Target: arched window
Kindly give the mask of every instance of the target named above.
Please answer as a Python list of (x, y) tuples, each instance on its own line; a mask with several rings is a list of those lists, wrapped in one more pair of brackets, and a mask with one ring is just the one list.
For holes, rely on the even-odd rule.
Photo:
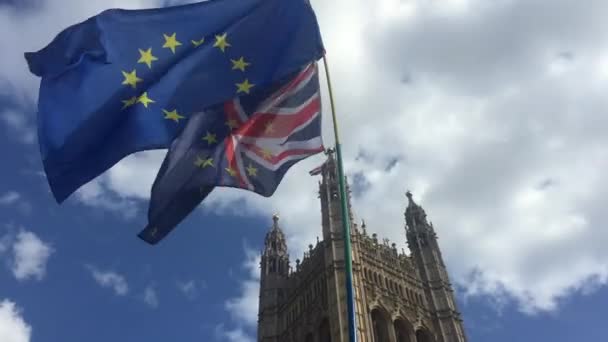
[(415, 342), (413, 338), (414, 336), (413, 330), (413, 326), (407, 321), (403, 319), (399, 319), (394, 322), (394, 327), (396, 339), (396, 342)]
[(433, 339), (431, 334), (427, 330), (423, 328), (416, 331), (416, 341), (419, 342), (433, 342)]
[(378, 309), (375, 309), (371, 311), (372, 326), (374, 338), (374, 341), (380, 342), (389, 341), (389, 333), (388, 329), (389, 327), (389, 323), (384, 314)]

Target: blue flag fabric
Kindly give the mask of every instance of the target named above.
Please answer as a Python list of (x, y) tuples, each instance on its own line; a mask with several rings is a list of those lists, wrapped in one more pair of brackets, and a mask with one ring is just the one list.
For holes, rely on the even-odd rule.
[(148, 219), (149, 223), (139, 236), (148, 243), (155, 244), (164, 237), (181, 221), (217, 186), (233, 187), (253, 191), (264, 196), (271, 196), (289, 168), (297, 162), (309, 156), (323, 151), (321, 132), (321, 105), (318, 75), (316, 63), (312, 63), (296, 73), (269, 86), (252, 90), (251, 94), (235, 98), (222, 104), (193, 115), (180, 135), (173, 143), (163, 163), (152, 188)]
[(237, 96), (271, 84), (322, 56), (324, 50), (314, 12), (305, 0), (211, 0), (199, 3), (160, 9), (136, 10), (109, 10), (64, 30), (46, 47), (38, 52), (25, 54), (31, 72), (42, 77), (38, 107), (38, 130), (40, 149), (47, 178), (56, 200), (60, 203), (81, 186), (107, 170), (124, 157), (134, 152), (168, 147), (193, 114)]

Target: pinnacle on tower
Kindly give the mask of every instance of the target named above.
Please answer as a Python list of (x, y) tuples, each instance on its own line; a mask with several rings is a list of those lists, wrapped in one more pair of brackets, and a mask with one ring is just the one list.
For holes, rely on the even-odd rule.
[(426, 299), (433, 316), (434, 331), (440, 332), (439, 342), (466, 342), (460, 314), (457, 310), (453, 291), (437, 239), (437, 236), (431, 224), (428, 223), (424, 209), (414, 201), (412, 193), (407, 190), (408, 205), (405, 212), (406, 226), (406, 234), (408, 246), (411, 252), (411, 256), (417, 268), (423, 284)]
[(428, 228), (428, 223), (426, 218), (426, 214), (423, 208), (417, 204), (413, 199), (412, 193), (408, 190), (406, 193), (406, 197), (408, 198), (408, 205), (405, 212), (405, 217), (408, 230), (417, 229)]
[(274, 214), (272, 218), (273, 219), (273, 223), (265, 238), (264, 250), (262, 256), (262, 261), (267, 264), (265, 269), (270, 273), (277, 272), (286, 275), (288, 271), (289, 256), (285, 236), (278, 223), (279, 219), (278, 214)]
[(275, 230), (280, 230), (279, 226), (278, 225), (279, 217), (278, 213), (274, 213), (272, 217), (273, 223), (272, 229)]

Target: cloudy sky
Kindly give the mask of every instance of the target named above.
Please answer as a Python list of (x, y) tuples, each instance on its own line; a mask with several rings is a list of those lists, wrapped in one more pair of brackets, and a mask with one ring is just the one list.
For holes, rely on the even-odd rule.
[[(335, 90), (347, 172), (353, 189), (356, 220), (365, 219), (369, 229), (405, 247), (404, 225), (405, 189), (410, 189), (436, 227), (471, 341), (568, 341), (599, 340), (607, 334), (608, 298), (608, 237), (606, 203), (608, 184), (602, 177), (608, 167), (608, 21), (608, 1), (581, 0), (312, 0), (326, 45)], [(258, 290), (257, 256), (272, 213), (279, 212), (294, 260), (321, 233), (317, 181), (306, 173), (323, 161), (320, 155), (295, 165), (271, 199), (231, 189), (217, 191), (159, 246), (148, 247), (134, 236), (144, 225), (150, 187), (165, 151), (156, 151), (130, 156), (59, 205), (53, 200), (42, 172), (35, 128), (35, 112), (39, 80), (28, 73), (22, 52), (42, 49), (60, 30), (108, 8), (142, 8), (172, 5), (178, 1), (142, 0), (0, 0), (0, 152), (0, 338), (3, 342), (106, 341), (254, 341)], [(330, 119), (325, 111), (324, 138), (327, 146), (332, 146)], [(324, 88), (325, 108), (329, 108)]]

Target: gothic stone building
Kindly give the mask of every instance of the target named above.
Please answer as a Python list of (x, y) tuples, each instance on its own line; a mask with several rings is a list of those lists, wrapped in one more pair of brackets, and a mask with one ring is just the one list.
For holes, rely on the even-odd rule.
[[(360, 226), (352, 224), (352, 247), (353, 275), (358, 342), (465, 342), (466, 338), (460, 314), (457, 310), (453, 292), (438, 244), (433, 225), (428, 223), (424, 209), (416, 204), (408, 191), (407, 196), (409, 203), (405, 212), (405, 230), (411, 256), (398, 251), (395, 244), (389, 245), (388, 240), (379, 242), (376, 234), (368, 235), (364, 221)], [(288, 251), (285, 237), (279, 225), (279, 218), (275, 215), (273, 224), (265, 239), (265, 245), (261, 258), (261, 277), (259, 307), (258, 342), (344, 342), (348, 341), (342, 224), (335, 160), (330, 152), (328, 158), (322, 169), (322, 180), (319, 184), (322, 219), (323, 240), (310, 246), (302, 261), (296, 260), (295, 269), (290, 267)]]

